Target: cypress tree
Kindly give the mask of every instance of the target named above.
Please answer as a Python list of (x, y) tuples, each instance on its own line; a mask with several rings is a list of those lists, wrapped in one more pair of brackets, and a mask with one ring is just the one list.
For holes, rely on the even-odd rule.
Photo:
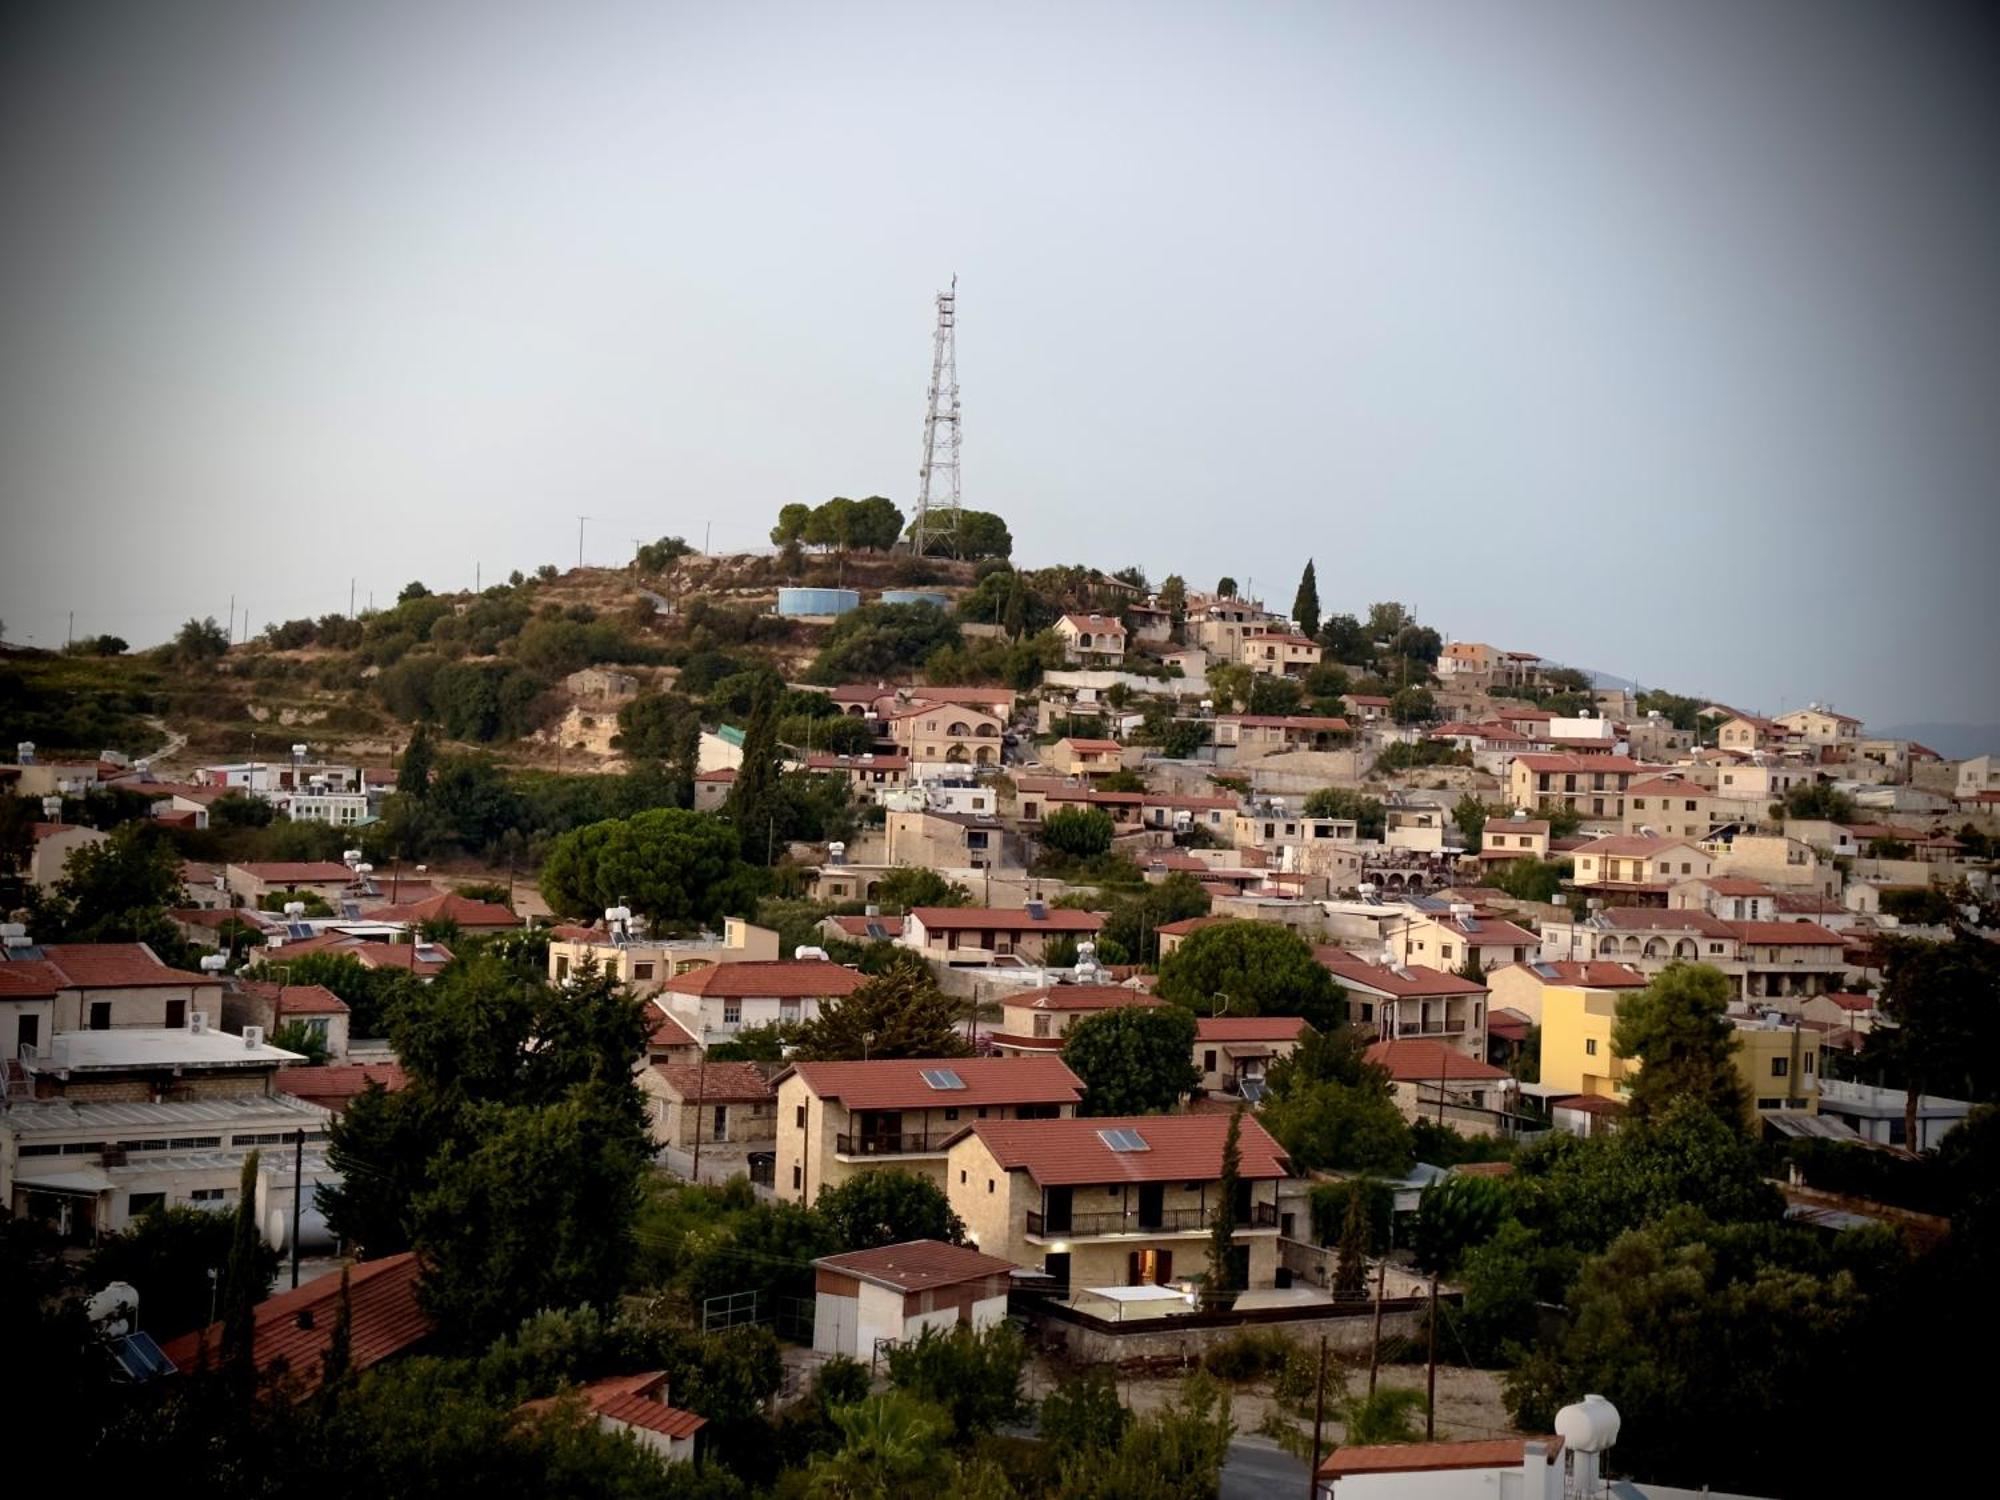
[(225, 1371), (254, 1376), (254, 1309), (266, 1288), (260, 1257), (260, 1241), (256, 1220), (256, 1191), (260, 1152), (252, 1150), (242, 1165), (231, 1246), (225, 1270), (221, 1362)]
[(1315, 561), (1309, 558), (1304, 568), (1292, 608), (1293, 618), (1302, 633), (1308, 637), (1317, 637), (1321, 619), (1320, 605), (1316, 585)]
[(1230, 1118), (1224, 1145), (1217, 1191), (1219, 1200), (1213, 1218), (1203, 1299), (1212, 1306), (1223, 1307), (1233, 1302), (1233, 1294), (1241, 1289), (1235, 1285), (1234, 1234), (1237, 1227), (1236, 1200), (1241, 1168), (1240, 1139), (1243, 1107), (1239, 1104)]
[(737, 831), (741, 859), (753, 864), (768, 864), (774, 844), (774, 826), (781, 773), (778, 758), (776, 694), (768, 685), (757, 694), (746, 729), (742, 761), (731, 789), (728, 806)]

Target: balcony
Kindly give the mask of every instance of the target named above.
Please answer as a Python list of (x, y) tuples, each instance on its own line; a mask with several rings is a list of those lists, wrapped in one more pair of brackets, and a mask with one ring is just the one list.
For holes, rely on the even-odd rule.
[(951, 1128), (907, 1133), (872, 1132), (859, 1134), (841, 1133), (836, 1134), (836, 1154), (843, 1157), (871, 1157), (931, 1154), (943, 1154), (948, 1142), (966, 1127), (954, 1124)]
[(1395, 1034), (1397, 1038), (1460, 1035), (1468, 1029), (1465, 1021), (1461, 1019), (1456, 1021), (1429, 1021), (1398, 1023)]
[[(1148, 1220), (1138, 1212), (1100, 1211), (1071, 1212), (1065, 1221), (1050, 1225), (1048, 1215), (1031, 1209), (1026, 1216), (1026, 1233), (1030, 1238), (1059, 1239), (1083, 1239), (1130, 1235), (1160, 1236), (1203, 1233), (1212, 1228), (1216, 1210), (1211, 1206), (1163, 1209)], [(1274, 1229), (1279, 1225), (1276, 1204), (1260, 1202), (1252, 1205), (1249, 1218), (1238, 1222), (1238, 1229)]]

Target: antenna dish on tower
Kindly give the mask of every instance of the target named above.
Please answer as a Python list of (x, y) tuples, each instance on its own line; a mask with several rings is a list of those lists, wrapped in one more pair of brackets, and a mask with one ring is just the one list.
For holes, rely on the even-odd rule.
[(935, 295), (937, 312), (919, 488), (911, 534), (913, 552), (920, 557), (934, 552), (955, 556), (959, 551), (960, 487), (960, 412), (955, 356), (955, 274), (950, 288)]

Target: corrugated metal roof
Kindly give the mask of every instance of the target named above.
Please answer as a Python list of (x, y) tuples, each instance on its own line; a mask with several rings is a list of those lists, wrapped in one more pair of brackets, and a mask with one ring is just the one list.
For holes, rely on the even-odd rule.
[(6, 1116), (8, 1128), (17, 1133), (103, 1130), (113, 1128), (171, 1128), (180, 1126), (211, 1125), (244, 1129), (275, 1117), (283, 1128), (322, 1128), (331, 1117), (329, 1112), (304, 1100), (283, 1094), (266, 1097), (203, 1099), (162, 1103), (38, 1101), (15, 1106)]

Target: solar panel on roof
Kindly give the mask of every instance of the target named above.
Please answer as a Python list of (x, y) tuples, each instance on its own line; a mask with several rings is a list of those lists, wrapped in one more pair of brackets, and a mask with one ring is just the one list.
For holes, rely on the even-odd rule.
[(1461, 929), (1468, 933), (1479, 931), (1479, 921), (1476, 917), (1468, 915), (1461, 920)]
[(1142, 1152), (1150, 1150), (1149, 1145), (1138, 1130), (1125, 1128), (1115, 1128), (1097, 1131), (1100, 1137), (1113, 1152)]
[(143, 1332), (135, 1332), (113, 1342), (111, 1348), (112, 1356), (127, 1378), (136, 1383), (144, 1383), (160, 1376), (176, 1373), (177, 1367), (164, 1353), (150, 1336)]
[(1260, 1101), (1265, 1091), (1265, 1080), (1254, 1078), (1240, 1080), (1240, 1088), (1242, 1097), (1248, 1102), (1254, 1104)]
[(301, 922), (287, 923), (287, 936), (293, 939), (311, 939), (315, 934), (310, 924)]
[(341, 907), (342, 916), (349, 920), (359, 920), (361, 916), (359, 904), (354, 902), (342, 902)]
[(1544, 980), (1552, 980), (1557, 977), (1558, 971), (1553, 964), (1545, 962), (1537, 962), (1531, 965), (1532, 972)]
[(866, 930), (869, 937), (875, 940), (886, 940), (891, 936), (885, 926), (878, 922), (871, 921), (867, 925)]
[(927, 1085), (936, 1090), (963, 1090), (966, 1086), (960, 1075), (950, 1069), (923, 1069), (920, 1075)]

